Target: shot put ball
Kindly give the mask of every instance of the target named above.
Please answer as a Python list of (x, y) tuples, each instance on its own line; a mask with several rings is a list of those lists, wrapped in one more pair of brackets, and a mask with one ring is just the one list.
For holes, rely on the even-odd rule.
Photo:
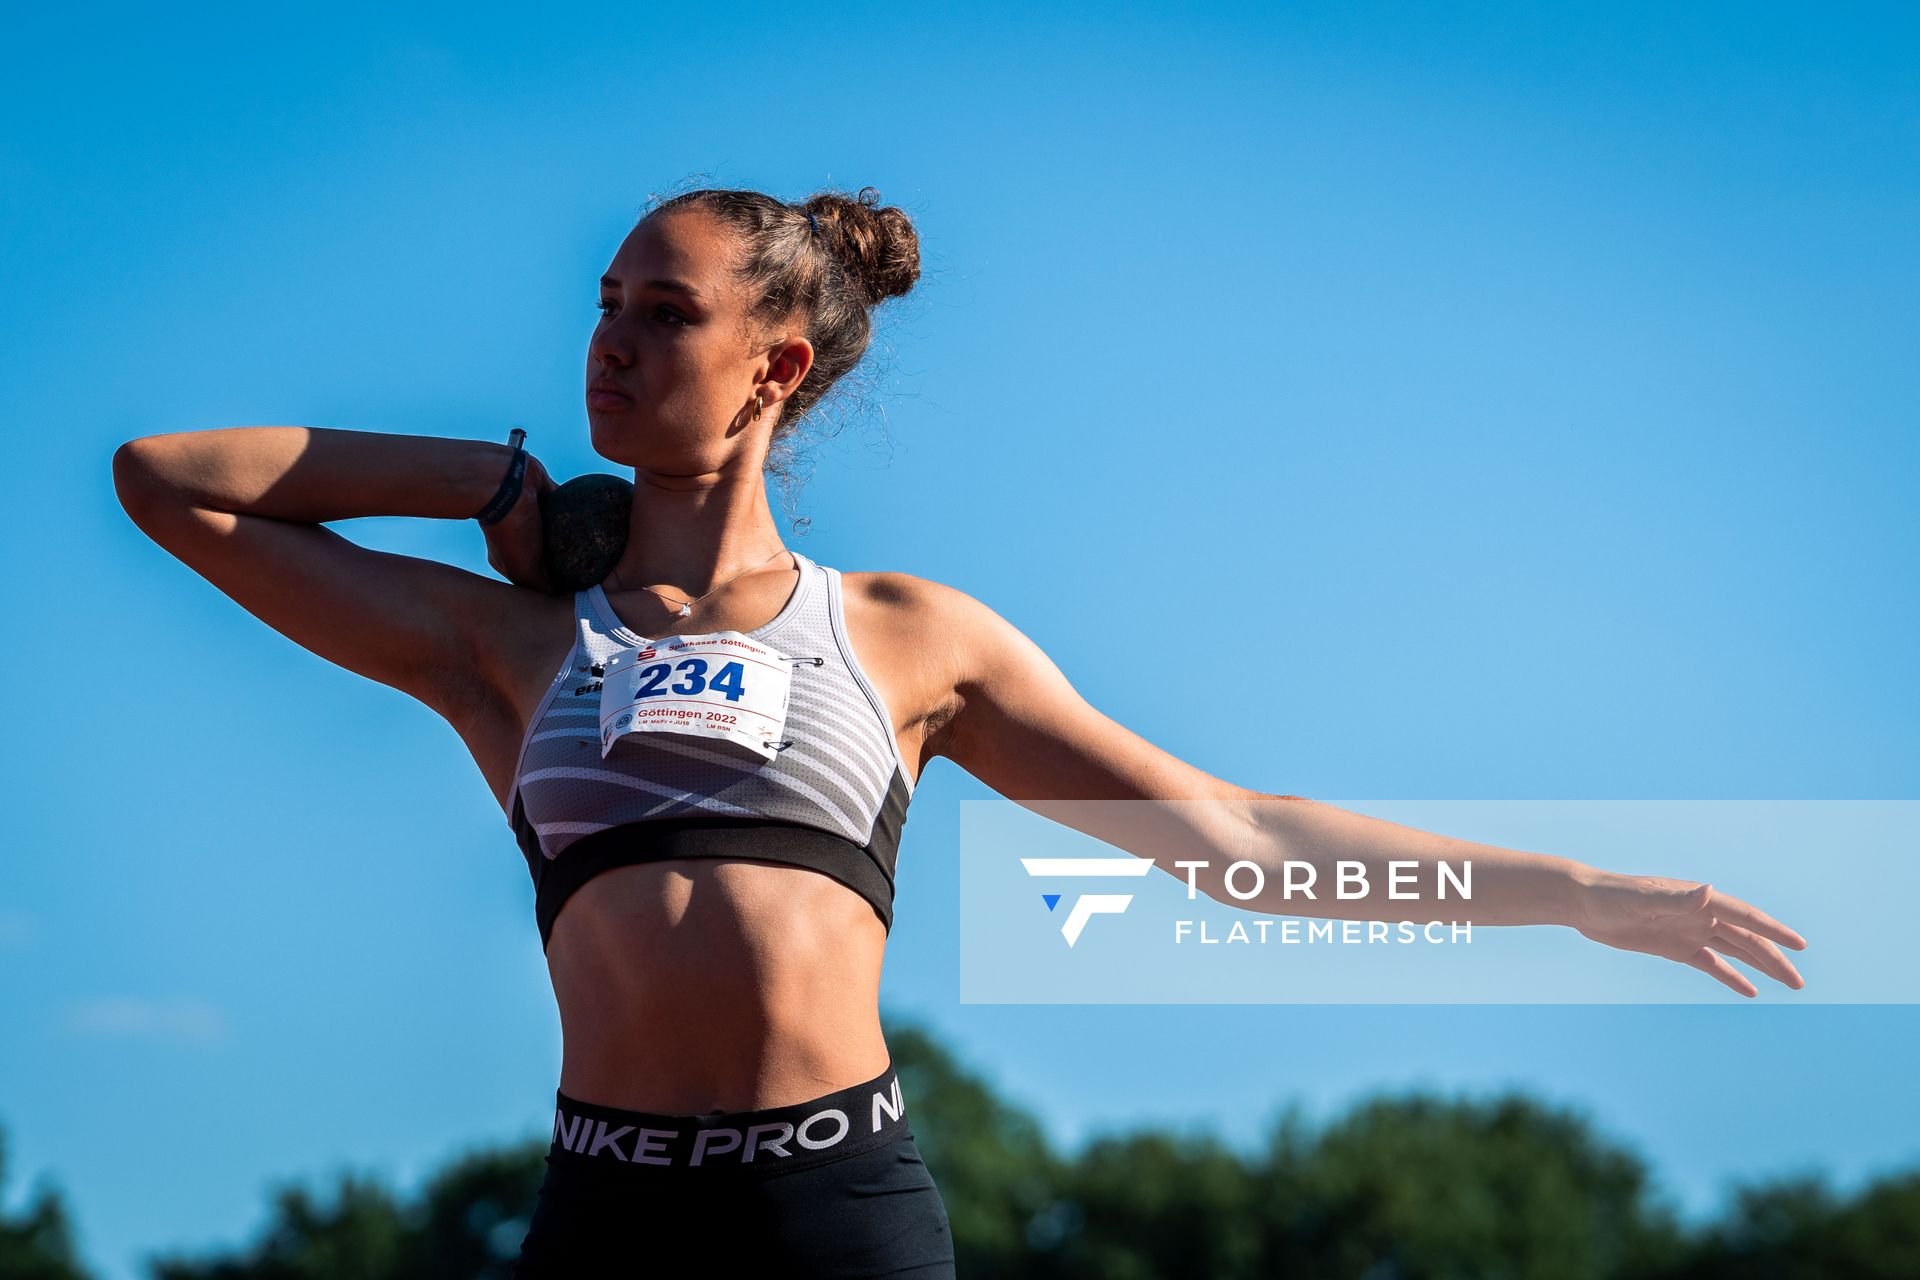
[(546, 567), (557, 589), (569, 593), (582, 590), (604, 580), (623, 552), (628, 534), (633, 490), (633, 483), (619, 476), (592, 472), (562, 483), (542, 498), (543, 554)]

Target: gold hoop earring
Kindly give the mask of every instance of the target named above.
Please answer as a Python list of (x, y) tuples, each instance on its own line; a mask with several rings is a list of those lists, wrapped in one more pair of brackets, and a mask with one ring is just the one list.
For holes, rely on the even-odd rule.
[(755, 400), (755, 406), (752, 418), (753, 421), (757, 421), (761, 418), (763, 410), (763, 398), (760, 393), (756, 393)]

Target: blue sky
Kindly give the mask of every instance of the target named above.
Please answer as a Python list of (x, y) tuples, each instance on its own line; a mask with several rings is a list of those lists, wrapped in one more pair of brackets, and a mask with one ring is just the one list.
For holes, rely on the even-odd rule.
[[(879, 7), (476, 8), (149, 15), (10, 10), (0, 28), (0, 416), (8, 429), (5, 673), (18, 724), (3, 743), (14, 829), (0, 872), (0, 1103), (17, 1201), (42, 1173), (70, 1192), (89, 1257), (122, 1278), (142, 1251), (239, 1240), (261, 1220), (267, 1181), (354, 1166), (407, 1182), (470, 1143), (534, 1135), (548, 1120), (560, 1049), (522, 861), (458, 738), (424, 708), (296, 649), (142, 538), (113, 500), (110, 452), (135, 435), (258, 422), (498, 439), (516, 422), (556, 476), (610, 468), (589, 451), (579, 387), (598, 274), (647, 196), (697, 176), (799, 199), (823, 184), (876, 187), (919, 225), (926, 276), (883, 320), (864, 386), (799, 501), (814, 526), (795, 546), (843, 569), (903, 569), (974, 593), (1043, 645), (1096, 707), (1195, 765), (1263, 792), (1412, 799), (1914, 799), (1920, 698), (1915, 666), (1920, 283), (1920, 32), (1908, 7), (1115, 6)], [(992, 793), (941, 761), (915, 795), (883, 994), (890, 1012), (926, 1021), (1065, 1143), (1130, 1123), (1194, 1124), (1247, 1140), (1284, 1099), (1329, 1115), (1377, 1088), (1526, 1089), (1568, 1103), (1644, 1155), (1679, 1202), (1705, 1213), (1731, 1180), (1824, 1169), (1843, 1187), (1916, 1160), (1914, 1006), (1440, 1007), (989, 1007), (958, 1003), (958, 803)], [(1249, 639), (1239, 701), (1189, 702), (1138, 679), (1137, 649), (1205, 631)], [(367, 544), (485, 569), (474, 526), (378, 519), (335, 526)], [(1808, 847), (1802, 892), (1810, 910), (1874, 893)]]

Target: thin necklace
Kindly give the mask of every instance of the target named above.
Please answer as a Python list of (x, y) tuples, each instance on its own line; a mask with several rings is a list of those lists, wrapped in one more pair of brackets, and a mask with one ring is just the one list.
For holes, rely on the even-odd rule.
[[(678, 617), (687, 617), (691, 615), (694, 606), (730, 582), (769, 563), (780, 555), (788, 553), (786, 548), (781, 548), (766, 559), (729, 577), (716, 585), (707, 592), (691, 600), (676, 600), (650, 587), (638, 588), (647, 591), (670, 603), (678, 605)], [(623, 591), (628, 590), (618, 579), (617, 568), (614, 572), (616, 588)]]

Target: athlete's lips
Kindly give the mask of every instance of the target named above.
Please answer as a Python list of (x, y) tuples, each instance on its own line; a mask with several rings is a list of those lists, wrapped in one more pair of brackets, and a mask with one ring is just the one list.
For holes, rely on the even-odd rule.
[(586, 399), (589, 407), (611, 409), (630, 407), (634, 402), (633, 397), (608, 377), (594, 378), (588, 385)]

